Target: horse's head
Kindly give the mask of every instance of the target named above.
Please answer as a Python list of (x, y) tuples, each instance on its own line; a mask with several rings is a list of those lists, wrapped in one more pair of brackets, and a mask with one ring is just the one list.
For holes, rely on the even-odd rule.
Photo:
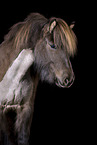
[(41, 39), (37, 42), (35, 49), (35, 62), (36, 68), (38, 72), (40, 75), (41, 80), (44, 80), (49, 82), (50, 83), (55, 83), (60, 87), (70, 87), (74, 81), (74, 74), (69, 57), (74, 55), (76, 51), (76, 37), (71, 28), (73, 26), (69, 27), (62, 19), (52, 18), (49, 23), (45, 25), (42, 31), (42, 35)]

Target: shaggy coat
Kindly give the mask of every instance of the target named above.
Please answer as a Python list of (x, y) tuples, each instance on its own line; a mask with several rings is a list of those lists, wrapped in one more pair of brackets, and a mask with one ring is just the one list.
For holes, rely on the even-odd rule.
[(46, 81), (49, 83), (55, 83), (57, 86), (67, 88), (73, 84), (74, 80), (74, 75), (71, 63), (69, 59), (70, 56), (74, 56), (76, 52), (76, 44), (77, 40), (75, 35), (72, 29), (73, 25), (69, 26), (67, 24), (64, 20), (55, 17), (48, 19), (40, 14), (36, 13), (31, 13), (25, 20), (14, 25), (4, 39), (0, 46), (0, 104), (0, 128), (1, 132), (0, 137), (0, 143), (3, 145), (2, 138), (3, 140), (2, 134), (2, 130), (8, 137), (8, 144), (19, 145), (28, 145), (28, 143), (30, 132), (30, 128), (33, 114), (35, 94), (39, 80)]

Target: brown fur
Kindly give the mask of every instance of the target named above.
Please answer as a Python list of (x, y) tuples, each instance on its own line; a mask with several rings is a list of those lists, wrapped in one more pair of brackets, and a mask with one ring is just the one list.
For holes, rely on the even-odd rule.
[(0, 81), (1, 81), (4, 75), (8, 69), (10, 65), (16, 57), (17, 57), (21, 50), (25, 48), (25, 49), (30, 48), (34, 49), (36, 43), (40, 36), (41, 31), (42, 27), (47, 21), (47, 19), (43, 16), (37, 13), (33, 13), (31, 14), (27, 17), (28, 18), (23, 21), (25, 22), (20, 22), (14, 25), (9, 32), (4, 38), (4, 43), (3, 41), (1, 45), (0, 46)]
[[(77, 40), (75, 35), (71, 28), (68, 26), (66, 22), (59, 18), (53, 18), (47, 19), (43, 16), (37, 13), (32, 13), (23, 21), (25, 22), (20, 22), (14, 25), (6, 36), (5, 35), (4, 41), (0, 46), (0, 81), (2, 81), (2, 79), (12, 63), (23, 49), (27, 49), (29, 48), (33, 50), (33, 52), (35, 59), (34, 63), (28, 71), (30, 78), (32, 78), (32, 93), (30, 97), (25, 101), (25, 97), (22, 101), (15, 104), (11, 102), (10, 107), (5, 105), (9, 102), (4, 102), (1, 106), (0, 111), (0, 115), (2, 118), (0, 117), (0, 123), (3, 122), (8, 134), (9, 134), (9, 138), (12, 140), (13, 144), (22, 145), (27, 145), (28, 139), (30, 132), (30, 127), (33, 114), (35, 94), (39, 79), (46, 81), (50, 83), (55, 83), (60, 87), (70, 87), (73, 83), (74, 79), (74, 75), (71, 64), (69, 58), (70, 56), (74, 56), (76, 52), (76, 44)], [(12, 122), (11, 121), (13, 122), (14, 126), (12, 130), (11, 129), (8, 125)], [(15, 120), (12, 120), (12, 117), (11, 113), (15, 115)], [(14, 138), (17, 138), (16, 142), (14, 142)], [(22, 141), (22, 143), (18, 144), (20, 143), (17, 141)]]

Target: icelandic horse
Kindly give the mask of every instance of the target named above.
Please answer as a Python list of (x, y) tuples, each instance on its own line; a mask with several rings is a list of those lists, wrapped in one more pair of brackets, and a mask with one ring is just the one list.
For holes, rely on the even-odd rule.
[(34, 106), (35, 95), (37, 87), (39, 80), (47, 82), (51, 84), (54, 83), (60, 87), (69, 88), (73, 83), (75, 78), (71, 63), (69, 58), (75, 54), (77, 49), (76, 48), (77, 40), (75, 35), (72, 29), (74, 24), (68, 26), (66, 22), (62, 19), (53, 17), (49, 19), (46, 18), (42, 15), (38, 13), (31, 13), (24, 21), (16, 24), (10, 29), (9, 33), (5, 36), (3, 41), (0, 46), (0, 128), (1, 132), (0, 137), (1, 144), (3, 145), (2, 141), (2, 131), (8, 136), (8, 140), (7, 145), (11, 144), (14, 145), (28, 145), (30, 132), (30, 128), (33, 114)]

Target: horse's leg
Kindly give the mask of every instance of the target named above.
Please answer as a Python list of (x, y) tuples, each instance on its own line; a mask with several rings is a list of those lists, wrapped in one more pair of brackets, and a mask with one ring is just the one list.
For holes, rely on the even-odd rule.
[(0, 145), (13, 145), (10, 141), (7, 134), (5, 132), (1, 131), (0, 136)]
[(17, 145), (16, 140), (15, 127), (14, 123), (15, 124), (16, 113), (18, 108), (21, 106), (17, 105), (1, 105), (0, 108), (0, 145)]
[(0, 130), (0, 145), (3, 145), (3, 133), (1, 129)]
[(16, 110), (8, 108), (8, 111), (7, 108), (4, 112), (4, 119), (6, 134), (5, 132), (4, 139), (5, 141), (4, 142), (5, 144), (3, 145), (17, 145), (16, 140), (15, 125), (14, 126), (15, 122), (16, 114)]
[(33, 115), (34, 109), (34, 103), (36, 91), (38, 83), (38, 76), (34, 77), (36, 78), (32, 78), (33, 83), (32, 88), (33, 92), (32, 90), (32, 95), (31, 95), (26, 103), (21, 106), (18, 107), (17, 112), (17, 117), (15, 125), (16, 126), (16, 130), (18, 138), (17, 143), (18, 141), (18, 145), (28, 145), (29, 143), (28, 144), (30, 133), (30, 129)]
[(33, 111), (32, 112), (32, 107), (31, 107), (28, 105), (30, 104), (26, 105), (22, 108), (21, 109), (17, 114), (16, 129), (18, 138), (17, 143), (18, 141), (18, 145), (28, 145), (29, 144), (28, 141), (29, 143), (30, 129), (32, 119)]
[(2, 130), (1, 134), (1, 138), (0, 145), (17, 145), (16, 139), (15, 126), (15, 124), (14, 126), (16, 119), (15, 121), (16, 117), (16, 114), (17, 110), (19, 107), (19, 105), (2, 105), (0, 106), (1, 116), (0, 114), (1, 119), (0, 123), (0, 127), (2, 127), (1, 130)]
[(10, 144), (9, 144), (8, 140), (8, 136), (7, 135), (4, 131), (4, 121), (3, 112), (4, 106), (0, 106), (0, 145), (12, 145)]

